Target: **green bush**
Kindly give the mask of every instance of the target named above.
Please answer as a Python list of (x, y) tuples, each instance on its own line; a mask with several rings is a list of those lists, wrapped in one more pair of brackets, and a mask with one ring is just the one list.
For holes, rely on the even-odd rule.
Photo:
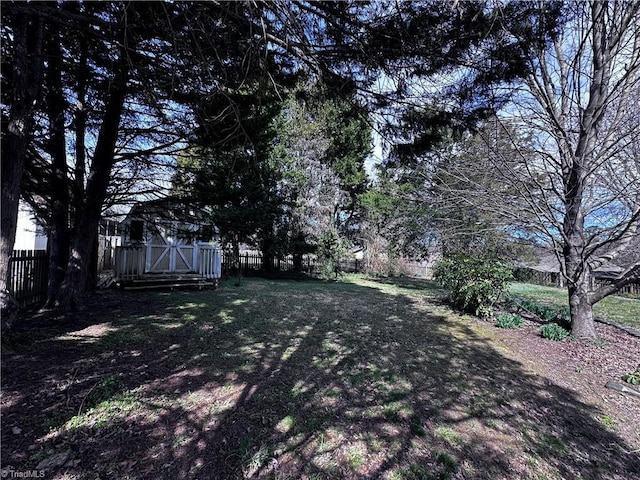
[(339, 261), (347, 252), (347, 247), (345, 242), (340, 236), (336, 229), (330, 229), (322, 233), (319, 237), (317, 242), (316, 251), (317, 258), (316, 273), (322, 280), (331, 280), (337, 278)]
[(569, 336), (569, 332), (565, 329), (559, 325), (555, 323), (550, 323), (543, 325), (540, 329), (540, 334), (543, 338), (556, 341), (560, 341), (564, 339)]
[(495, 323), (496, 326), (500, 328), (516, 328), (521, 327), (524, 321), (523, 318), (516, 314), (508, 313), (502, 313), (497, 316)]
[(444, 256), (434, 267), (434, 277), (449, 293), (450, 299), (455, 307), (457, 307), (481, 317), (489, 317), (493, 315), (493, 306), (505, 289), (508, 282), (511, 278), (511, 271), (507, 266), (496, 260), (459, 254)]

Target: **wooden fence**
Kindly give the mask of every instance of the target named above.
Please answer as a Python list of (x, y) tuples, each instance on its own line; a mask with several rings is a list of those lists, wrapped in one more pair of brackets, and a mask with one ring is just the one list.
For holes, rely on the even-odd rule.
[(9, 266), (8, 289), (21, 308), (39, 303), (43, 303), (46, 299), (48, 276), (48, 256), (46, 250), (15, 250), (9, 260)]
[(114, 237), (107, 237), (99, 234), (98, 241), (98, 271), (102, 271), (109, 270), (113, 269), (114, 265), (115, 257), (115, 247), (118, 246), (114, 244)]
[[(237, 264), (243, 275), (251, 275), (266, 271), (262, 256), (258, 254), (242, 253), (239, 257)], [(294, 260), (292, 255), (272, 259), (272, 263), (269, 270), (276, 272), (291, 272), (295, 271)], [(229, 275), (236, 271), (236, 265), (233, 259), (233, 255), (229, 252), (224, 253), (222, 265), (223, 274)], [(312, 272), (316, 262), (312, 256), (304, 255), (302, 261), (302, 271), (308, 273)]]
[[(518, 268), (514, 270), (514, 277), (516, 281), (545, 286), (552, 286), (558, 288), (565, 288), (565, 281), (561, 274), (557, 272), (544, 272), (523, 268)], [(620, 295), (628, 294), (640, 295), (640, 282), (634, 282), (623, 287), (615, 294)], [(592, 277), (590, 287), (594, 289), (609, 285), (613, 280), (606, 277)]]
[[(263, 274), (268, 271), (274, 273), (278, 272), (283, 273), (295, 273), (296, 269), (293, 255), (289, 255), (281, 257), (274, 257), (269, 268), (265, 268), (263, 258), (261, 254), (241, 253), (238, 260), (237, 264), (242, 274), (248, 276)], [(336, 270), (341, 272), (350, 273), (360, 272), (363, 266), (362, 261), (357, 259), (350, 259), (349, 258), (339, 260), (336, 265)], [(303, 255), (301, 265), (301, 272), (309, 274), (313, 274), (316, 270), (318, 264), (317, 259), (314, 255)], [(222, 263), (222, 267), (223, 275), (233, 275), (236, 271), (236, 266), (233, 260), (233, 255), (229, 252), (225, 252)]]
[[(636, 295), (640, 295), (640, 282), (636, 282), (627, 285), (621, 288), (615, 295), (623, 295), (627, 294)], [(592, 287), (597, 288), (611, 284), (611, 280), (601, 278), (596, 278), (592, 280)]]
[(526, 268), (519, 267), (514, 269), (513, 272), (514, 279), (519, 282), (522, 282), (545, 286), (553, 286), (559, 288), (564, 288), (564, 280), (559, 272), (554, 272), (542, 271)]

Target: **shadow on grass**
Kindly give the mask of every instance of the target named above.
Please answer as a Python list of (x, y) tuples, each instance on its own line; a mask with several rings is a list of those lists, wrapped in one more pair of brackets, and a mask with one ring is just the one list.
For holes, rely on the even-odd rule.
[(136, 293), (110, 292), (95, 299), (92, 312), (37, 332), (24, 330), (14, 353), (3, 355), (2, 465), (26, 471), (54, 453), (67, 453), (67, 464), (53, 468), (53, 473), (68, 478), (406, 478), (410, 479), (483, 478), (580, 478), (625, 479), (640, 469), (639, 455), (600, 420), (602, 413), (572, 392), (526, 372), (521, 365), (506, 358), (456, 316), (446, 318), (433, 309), (431, 289), (423, 293), (416, 282), (398, 287), (392, 280), (352, 283), (280, 282), (253, 279), (215, 292)]

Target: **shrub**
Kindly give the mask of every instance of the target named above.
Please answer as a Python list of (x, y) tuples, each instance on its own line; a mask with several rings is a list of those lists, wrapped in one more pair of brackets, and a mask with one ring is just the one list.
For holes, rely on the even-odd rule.
[(492, 316), (494, 304), (505, 290), (507, 282), (511, 279), (511, 271), (507, 266), (496, 260), (459, 254), (444, 256), (434, 267), (434, 277), (449, 293), (450, 298), (454, 306), (482, 317)]
[(543, 325), (540, 329), (540, 334), (543, 338), (556, 341), (560, 341), (564, 339), (569, 336), (569, 332), (565, 329), (559, 325), (555, 323), (550, 323)]
[(331, 229), (322, 233), (318, 239), (316, 251), (317, 257), (316, 273), (321, 279), (328, 280), (337, 278), (339, 261), (347, 251), (347, 247), (344, 241), (339, 235), (336, 229)]
[(502, 313), (497, 316), (495, 323), (496, 326), (500, 328), (516, 328), (521, 327), (524, 321), (523, 318), (516, 314), (508, 313)]

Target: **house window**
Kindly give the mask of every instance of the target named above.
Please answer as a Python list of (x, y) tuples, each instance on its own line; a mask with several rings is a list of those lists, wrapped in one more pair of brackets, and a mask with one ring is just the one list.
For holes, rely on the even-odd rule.
[(143, 220), (132, 220), (130, 224), (130, 239), (133, 243), (133, 241), (143, 241)]

